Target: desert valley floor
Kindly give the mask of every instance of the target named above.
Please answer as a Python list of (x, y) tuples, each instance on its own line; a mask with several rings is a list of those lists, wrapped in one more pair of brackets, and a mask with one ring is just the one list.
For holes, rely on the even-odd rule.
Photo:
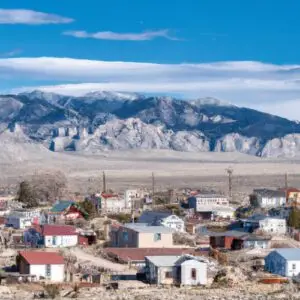
[(13, 184), (35, 173), (60, 170), (68, 177), (70, 188), (80, 192), (85, 190), (101, 188), (102, 172), (106, 172), (108, 187), (115, 189), (142, 186), (151, 187), (151, 173), (154, 172), (156, 180), (156, 189), (164, 189), (182, 187), (187, 187), (215, 189), (225, 193), (227, 188), (226, 168), (231, 167), (234, 171), (233, 176), (233, 189), (247, 193), (257, 187), (272, 187), (285, 186), (285, 172), (289, 175), (289, 185), (300, 186), (300, 159), (268, 159), (233, 153), (186, 153), (171, 151), (157, 150), (145, 151), (139, 150), (119, 152), (106, 152), (100, 155), (88, 155), (68, 153), (54, 153), (47, 150), (36, 152), (36, 155), (24, 155), (24, 153), (15, 153), (16, 159), (9, 159), (2, 157), (0, 163), (1, 171), (0, 182), (2, 186)]

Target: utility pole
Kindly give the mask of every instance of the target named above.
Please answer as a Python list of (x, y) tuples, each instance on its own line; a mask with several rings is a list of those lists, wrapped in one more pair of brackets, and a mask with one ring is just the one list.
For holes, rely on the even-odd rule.
[(288, 187), (288, 175), (289, 174), (285, 173), (285, 188), (287, 191)]
[[(104, 213), (106, 216), (107, 212), (107, 200), (106, 195), (101, 194), (101, 198), (104, 199)], [(103, 188), (102, 186), (103, 190), (102, 193), (105, 193), (106, 193), (106, 176), (104, 170), (103, 173)]]
[(230, 167), (226, 169), (226, 171), (228, 175), (228, 186), (229, 196), (231, 200), (232, 198), (232, 181), (233, 169)]
[(152, 208), (154, 208), (155, 202), (154, 198), (155, 190), (155, 181), (154, 172), (152, 172)]
[(103, 174), (103, 192), (106, 193), (106, 176), (104, 171)]

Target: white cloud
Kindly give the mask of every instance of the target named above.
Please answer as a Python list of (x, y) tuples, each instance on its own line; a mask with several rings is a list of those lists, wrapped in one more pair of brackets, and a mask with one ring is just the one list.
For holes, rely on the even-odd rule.
[[(166, 94), (173, 93), (189, 98), (211, 96), (225, 100), (237, 105), (247, 106), (264, 110), (295, 119), (298, 109), (300, 86), (300, 65), (282, 65), (266, 64), (259, 62), (246, 61), (238, 62), (222, 62), (198, 64), (162, 64), (127, 62), (116, 62), (85, 60), (68, 58), (56, 58), (50, 57), (28, 58), (12, 58), (0, 59), (0, 72), (2, 79), (2, 84), (6, 82), (10, 84), (14, 81), (17, 88), (13, 91), (30, 90), (39, 88), (47, 91), (51, 91), (64, 94), (81, 95), (91, 91), (100, 90), (116, 90), (120, 91), (158, 93)], [(39, 86), (20, 86), (20, 82), (24, 81), (28, 82), (28, 78), (34, 82), (38, 82)], [(46, 86), (42, 83), (52, 81), (57, 85)], [(285, 102), (288, 106), (285, 110)]]
[(0, 57), (11, 57), (16, 56), (22, 53), (22, 50), (20, 49), (13, 49), (13, 50), (6, 52), (0, 54)]
[(0, 9), (0, 24), (23, 24), (32, 25), (51, 24), (55, 24), (68, 23), (73, 22), (73, 19), (64, 17), (58, 15), (45, 13), (31, 10), (21, 9)]
[(109, 31), (105, 31), (93, 33), (89, 33), (85, 31), (66, 31), (62, 34), (72, 36), (78, 38), (89, 38), (105, 40), (109, 40), (130, 41), (143, 41), (152, 40), (158, 38), (163, 38), (171, 40), (177, 40), (177, 38), (171, 36), (168, 29), (162, 29), (164, 30), (152, 31), (147, 31), (140, 33), (120, 33)]

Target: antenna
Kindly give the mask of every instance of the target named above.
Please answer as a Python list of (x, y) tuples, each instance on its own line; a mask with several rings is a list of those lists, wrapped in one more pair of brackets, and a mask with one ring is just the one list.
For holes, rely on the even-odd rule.
[(226, 171), (228, 175), (228, 187), (229, 197), (232, 198), (232, 182), (233, 168), (230, 167), (226, 169)]

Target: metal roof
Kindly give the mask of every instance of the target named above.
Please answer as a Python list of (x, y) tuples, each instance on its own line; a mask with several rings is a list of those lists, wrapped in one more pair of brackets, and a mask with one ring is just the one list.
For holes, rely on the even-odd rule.
[(124, 227), (127, 228), (131, 229), (137, 232), (144, 233), (172, 233), (173, 231), (172, 229), (167, 227), (161, 226), (148, 226), (148, 224), (142, 223), (127, 223), (129, 224), (124, 224)]
[(155, 265), (155, 266), (160, 267), (170, 267), (175, 265), (178, 260), (181, 256), (146, 256), (146, 260), (147, 259)]
[(254, 189), (253, 192), (255, 194), (257, 194), (263, 197), (286, 197), (285, 191), (279, 190), (263, 189)]
[(243, 231), (231, 230), (232, 231), (216, 232), (209, 231), (205, 234), (207, 235), (217, 237), (223, 237), (221, 236), (229, 237), (233, 237), (240, 238), (244, 236), (248, 235), (248, 233)]
[(163, 219), (173, 214), (172, 213), (172, 212), (154, 211), (144, 211), (140, 217), (139, 216), (138, 223), (144, 223), (153, 224), (153, 223)]
[(300, 260), (300, 248), (282, 248), (280, 249), (276, 249), (275, 252), (276, 252), (285, 259), (287, 260), (296, 261)]
[(57, 203), (51, 208), (51, 212), (62, 212), (64, 211), (73, 204), (74, 204), (74, 201), (71, 201), (67, 200), (65, 201), (61, 201)]

